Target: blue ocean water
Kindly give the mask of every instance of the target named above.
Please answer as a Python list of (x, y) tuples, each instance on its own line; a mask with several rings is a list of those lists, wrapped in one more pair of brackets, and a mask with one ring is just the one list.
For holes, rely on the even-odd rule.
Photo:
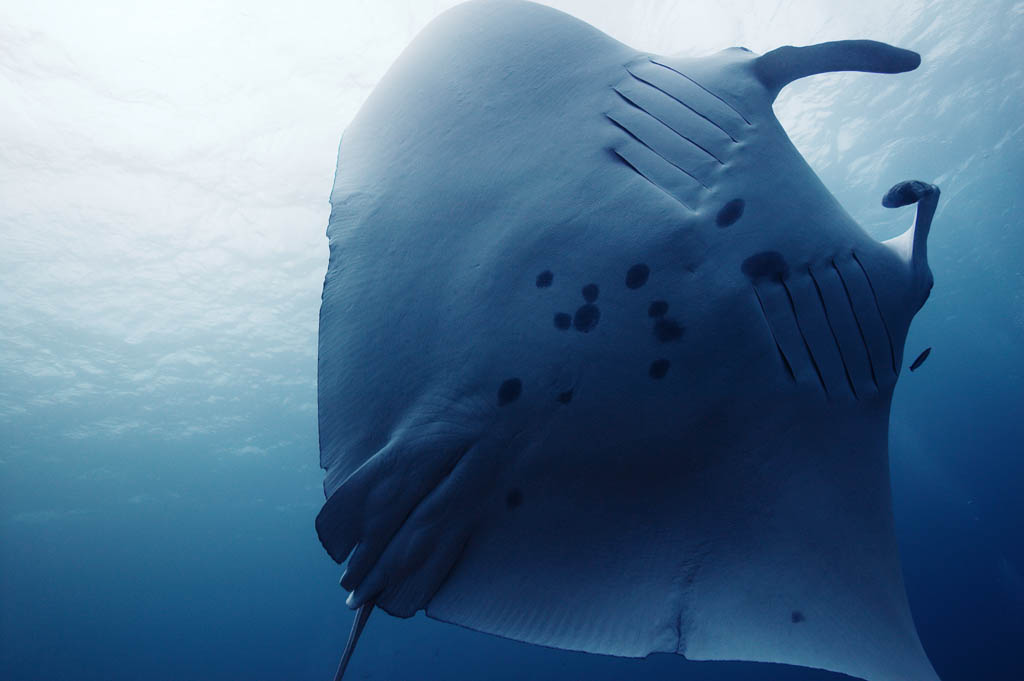
[[(0, 389), (0, 679), (329, 679), (353, 618), (336, 583), (340, 572), (316, 540), (312, 521), (322, 501), (316, 430), (316, 322), (326, 258), (327, 197), (340, 133), (386, 65), (441, 4), (312, 6), (307, 10), (235, 3), (139, 9), (127, 3), (92, 8), (14, 3), (0, 10), (0, 102)], [(902, 375), (893, 405), (891, 439), (894, 509), (908, 593), (923, 644), (944, 681), (1024, 678), (1024, 545), (1021, 538), (1024, 423), (1024, 283), (1021, 187), (1024, 180), (1024, 2), (905, 2), (901, 3), (724, 3), (706, 11), (643, 2), (593, 15), (581, 3), (558, 5), (641, 49), (699, 52), (743, 42), (754, 50), (850, 37), (872, 37), (922, 52), (922, 68), (895, 81), (861, 74), (822, 75), (787, 87), (775, 108), (780, 119), (825, 184), (872, 235), (885, 239), (906, 229), (909, 215), (881, 208), (880, 198), (894, 182), (915, 177), (938, 184), (944, 192), (929, 243), (936, 289), (910, 329), (905, 365), (927, 346), (935, 349), (920, 370)], [(840, 679), (840, 675), (800, 668), (744, 663), (694, 663), (669, 654), (629, 660), (539, 648), (416, 617), (406, 621), (375, 614), (348, 671), (353, 679)], [(693, 46), (676, 37), (702, 21), (716, 22), (715, 44)]]

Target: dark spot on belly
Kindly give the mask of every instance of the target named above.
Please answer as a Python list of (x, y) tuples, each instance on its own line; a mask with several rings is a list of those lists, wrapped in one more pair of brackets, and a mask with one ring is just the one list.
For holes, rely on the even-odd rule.
[(583, 287), (582, 294), (587, 303), (591, 303), (595, 302), (599, 293), (599, 287), (595, 284), (591, 283)]
[(514, 488), (509, 490), (506, 496), (505, 502), (508, 509), (511, 510), (515, 509), (522, 505), (523, 499), (523, 495), (521, 489)]
[(650, 303), (648, 310), (648, 317), (660, 317), (666, 314), (668, 309), (668, 302), (661, 300), (656, 300)]
[(727, 227), (733, 224), (739, 220), (743, 213), (745, 204), (743, 199), (736, 198), (730, 201), (723, 206), (718, 213), (716, 217), (716, 224), (721, 228)]
[(793, 610), (791, 614), (791, 623), (800, 623), (805, 621), (806, 619), (802, 612), (797, 610)]
[(554, 326), (561, 330), (566, 330), (570, 328), (572, 321), (572, 317), (567, 313), (559, 312), (554, 315)]
[(573, 322), (574, 326), (578, 331), (586, 333), (594, 329), (598, 323), (600, 316), (599, 308), (595, 305), (589, 303), (578, 308), (575, 314)]
[(651, 362), (649, 369), (649, 376), (654, 379), (661, 379), (666, 375), (670, 367), (670, 361), (666, 359), (659, 359)]
[(564, 404), (568, 404), (572, 400), (573, 396), (573, 390), (569, 390), (558, 394), (557, 399), (560, 403)]
[(662, 317), (657, 320), (654, 327), (654, 336), (661, 342), (670, 342), (679, 340), (683, 336), (684, 329), (674, 320)]
[(551, 286), (553, 279), (553, 274), (550, 270), (546, 270), (537, 275), (536, 280), (536, 286), (539, 288), (545, 288)]
[(504, 381), (500, 386), (498, 390), (498, 402), (499, 406), (503, 406), (515, 401), (519, 398), (522, 390), (522, 383), (520, 379), (516, 378), (511, 378)]
[(783, 281), (788, 277), (789, 271), (788, 265), (782, 255), (775, 251), (763, 251), (755, 254), (744, 260), (741, 268), (744, 274), (753, 282), (761, 280)]
[(631, 289), (636, 289), (642, 287), (647, 281), (649, 277), (650, 271), (649, 267), (645, 264), (640, 264), (632, 265), (627, 272), (625, 282), (626, 286)]

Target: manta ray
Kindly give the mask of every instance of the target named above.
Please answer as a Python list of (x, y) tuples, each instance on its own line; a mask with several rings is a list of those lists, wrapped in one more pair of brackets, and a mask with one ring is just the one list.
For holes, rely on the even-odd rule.
[(760, 55), (735, 47), (698, 59), (642, 53), (561, 12), (526, 2), (469, 2), (440, 15), (402, 52), (343, 134), (331, 199), (329, 255), (320, 315), (318, 374), (319, 435), (326, 501), (315, 522), (319, 538), (333, 560), (347, 564), (340, 582), (357, 614), (338, 678), (373, 607), (402, 618), (423, 610), (432, 618), (515, 640), (564, 649), (630, 657), (670, 651), (694, 660), (767, 661), (832, 670), (871, 681), (936, 681), (910, 615), (893, 528), (887, 444), (888, 419), (909, 325), (933, 286), (925, 246), (940, 190), (922, 181), (900, 182), (882, 200), (889, 207), (917, 204), (914, 225), (901, 236), (881, 243), (867, 234), (827, 190), (793, 145), (771, 110), (778, 92), (796, 78), (842, 70), (898, 74), (918, 67), (918, 54), (877, 42), (856, 40), (777, 49)]

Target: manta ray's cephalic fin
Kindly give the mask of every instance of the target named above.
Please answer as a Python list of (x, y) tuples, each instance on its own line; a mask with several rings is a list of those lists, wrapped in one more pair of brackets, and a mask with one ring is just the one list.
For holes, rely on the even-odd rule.
[(911, 294), (914, 298), (914, 314), (923, 305), (931, 290), (934, 280), (927, 261), (927, 241), (941, 192), (937, 186), (916, 180), (897, 183), (883, 196), (882, 203), (886, 208), (896, 208), (917, 203), (917, 210), (914, 223), (904, 234), (884, 242), (891, 248), (907, 263), (911, 271)]
[(766, 53), (757, 59), (755, 73), (774, 98), (783, 87), (795, 80), (812, 75), (840, 71), (855, 71), (892, 74), (914, 70), (919, 66), (921, 59), (918, 53), (880, 42), (869, 40), (845, 40), (822, 43), (803, 47), (784, 46)]

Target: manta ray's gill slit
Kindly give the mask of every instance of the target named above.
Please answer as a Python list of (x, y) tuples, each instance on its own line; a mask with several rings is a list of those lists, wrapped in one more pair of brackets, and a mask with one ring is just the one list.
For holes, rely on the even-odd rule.
[(889, 327), (881, 308), (876, 291), (866, 269), (855, 251), (850, 252), (854, 260), (862, 271), (872, 295), (875, 306), (885, 332), (888, 342), (893, 373), (898, 376), (899, 372), (895, 356), (895, 348)]
[[(704, 120), (728, 137), (732, 143), (738, 143), (738, 141), (732, 134), (713, 119), (697, 110), (681, 99), (648, 78), (646, 78), (632, 70), (627, 65), (627, 70), (633, 78), (653, 88), (671, 98), (700, 118)], [(658, 65), (654, 62), (648, 62), (654, 65)]]
[[(791, 379), (795, 382), (796, 378), (794, 371), (779, 342), (776, 337), (770, 321), (763, 301), (757, 289), (756, 284), (752, 284), (752, 289), (760, 307), (765, 324), (776, 347), (780, 358), (785, 368)], [(649, 313), (655, 309), (655, 305), (664, 301), (655, 301), (651, 306)], [(667, 305), (666, 303), (663, 310), (667, 310)]]
[(815, 357), (799, 319), (791, 290), (783, 279), (780, 282), (786, 294), (797, 330), (802, 340), (822, 388), (826, 395), (829, 396), (829, 392), (817, 360)]
[(631, 160), (626, 150), (622, 148), (615, 148), (611, 150), (622, 162), (657, 189), (665, 194), (691, 212), (696, 212), (695, 208), (691, 206), (669, 189), (663, 186), (639, 167), (640, 159)]
[[(616, 118), (612, 112), (606, 112), (604, 115), (618, 127), (626, 132), (637, 142), (642, 145), (672, 167), (690, 178), (706, 190), (710, 189), (709, 185), (692, 172), (669, 158), (649, 144), (623, 122)], [(655, 120), (658, 125), (662, 125), (661, 123)]]
[(807, 271), (812, 281), (825, 317), (826, 322), (835, 344), (841, 360), (848, 385), (855, 399), (860, 399), (852, 380), (849, 367), (833, 323), (819, 283), (814, 275), (812, 267), (808, 264)]
[(651, 62), (657, 65), (670, 70), (680, 75), (707, 93), (721, 102), (736, 114), (749, 126), (751, 123), (742, 112), (726, 100), (716, 93), (703, 85), (688, 75), (662, 62), (652, 59)]
[(674, 127), (667, 121), (653, 112), (644, 107), (633, 98), (622, 92), (618, 87), (613, 87), (615, 91), (624, 102), (629, 106), (651, 117), (659, 124), (672, 132), (677, 136), (708, 156), (720, 165), (724, 165), (724, 161), (712, 152)]
[(868, 356), (868, 364), (872, 380), (877, 391), (879, 386), (873, 362), (871, 360), (870, 351), (861, 321), (857, 316), (849, 289), (841, 271), (836, 264), (833, 258), (830, 264), (836, 273), (841, 283), (852, 315), (856, 324), (865, 352)]

